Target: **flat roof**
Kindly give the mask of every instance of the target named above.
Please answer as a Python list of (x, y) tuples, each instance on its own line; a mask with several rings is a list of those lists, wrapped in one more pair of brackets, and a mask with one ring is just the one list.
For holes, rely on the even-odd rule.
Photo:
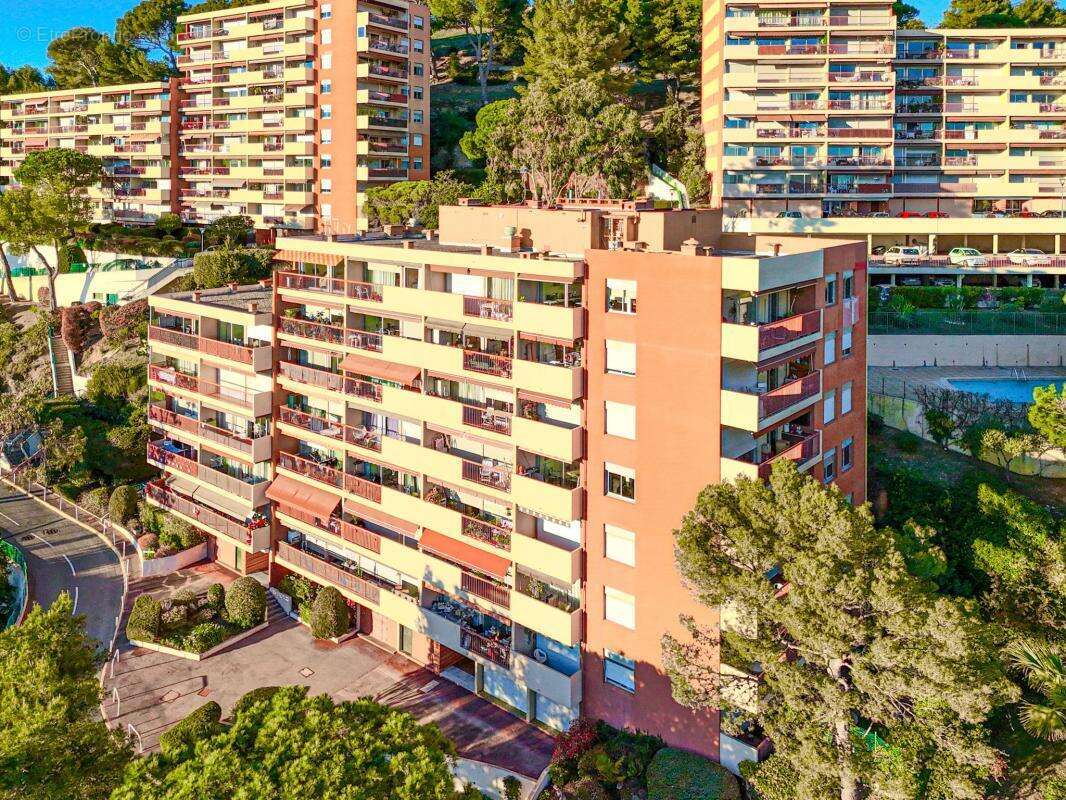
[(154, 295), (161, 299), (186, 302), (252, 313), (252, 303), (257, 304), (256, 314), (269, 310), (272, 297), (272, 289), (258, 284), (251, 284), (231, 289), (227, 287), (205, 290), (197, 290), (200, 298), (195, 299), (193, 291)]
[(494, 247), (488, 254), (483, 253), (480, 246), (463, 244), (443, 243), (435, 239), (428, 239), (422, 235), (407, 234), (396, 236), (389, 236), (382, 234), (356, 235), (336, 235), (330, 238), (322, 234), (296, 234), (284, 233), (285, 239), (294, 243), (300, 241), (313, 241), (343, 244), (354, 244), (385, 247), (394, 249), (413, 250), (417, 252), (435, 252), (472, 255), (489, 255), (494, 257), (515, 258), (528, 258), (529, 254), (536, 253), (539, 259), (569, 262), (583, 261), (583, 256), (571, 254), (547, 252), (534, 249), (511, 251)]
[(12, 94), (7, 94), (0, 96), (0, 102), (22, 101), (37, 99), (46, 99), (59, 95), (83, 95), (106, 94), (121, 91), (136, 91), (148, 89), (157, 89), (161, 91), (169, 91), (169, 80), (163, 81), (86, 87), (63, 89), (53, 89), (36, 92)]

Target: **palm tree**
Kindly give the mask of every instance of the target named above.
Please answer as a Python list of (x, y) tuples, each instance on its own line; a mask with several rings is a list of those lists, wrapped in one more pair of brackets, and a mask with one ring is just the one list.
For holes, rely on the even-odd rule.
[(1021, 722), (1026, 731), (1035, 737), (1053, 741), (1066, 740), (1066, 665), (1060, 652), (1056, 649), (1046, 645), (1020, 641), (1007, 646), (1005, 652), (1012, 665), (1023, 674), (1029, 687), (1043, 696), (1044, 701), (1035, 703), (1023, 701), (1020, 712)]

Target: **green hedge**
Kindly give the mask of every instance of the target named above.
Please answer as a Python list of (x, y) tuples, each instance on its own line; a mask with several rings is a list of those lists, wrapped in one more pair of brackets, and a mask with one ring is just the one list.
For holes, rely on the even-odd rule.
[(348, 633), (350, 626), (348, 605), (341, 593), (334, 587), (328, 586), (321, 589), (315, 598), (311, 616), (311, 631), (313, 636), (318, 639), (325, 639), (338, 638)]
[(127, 638), (143, 641), (153, 641), (160, 633), (162, 626), (162, 608), (158, 600), (147, 594), (142, 594), (136, 598), (127, 620), (126, 631)]
[(222, 643), (226, 638), (226, 631), (220, 624), (212, 622), (205, 622), (195, 626), (186, 639), (186, 648), (194, 653), (201, 654)]
[(266, 589), (254, 578), (246, 576), (239, 578), (232, 583), (226, 593), (225, 600), (225, 607), (230, 621), (244, 628), (251, 628), (263, 622), (266, 608)]
[(194, 749), (197, 742), (213, 737), (222, 731), (221, 718), (221, 706), (216, 702), (210, 701), (181, 720), (159, 737), (160, 749), (164, 757), (176, 761), (181, 761)]
[(252, 690), (243, 695), (235, 704), (231, 713), (231, 717), (236, 717), (245, 711), (251, 708), (260, 702), (269, 702), (272, 698), (282, 687), (278, 686), (264, 686)]
[(696, 754), (672, 748), (663, 748), (656, 753), (648, 767), (647, 776), (648, 800), (740, 800), (741, 794), (738, 780), (722, 766)]
[[(872, 286), (869, 290), (869, 312), (898, 308), (898, 303), (905, 302), (917, 309), (945, 309), (953, 299), (961, 295), (963, 309), (975, 309), (982, 299), (989, 295), (1002, 306), (1010, 306), (1010, 310), (1039, 309), (1047, 313), (1066, 313), (1066, 305), (1063, 301), (1064, 294), (1063, 290), (1054, 290), (1035, 287), (1008, 287), (994, 288), (974, 286), (951, 287), (929, 286), (896, 286), (890, 287)], [(888, 289), (888, 301), (881, 301), (882, 288)]]
[(131, 485), (122, 485), (115, 488), (111, 495), (109, 502), (109, 509), (111, 520), (121, 525), (125, 525), (131, 520), (138, 517), (138, 509), (137, 504), (139, 497), (137, 489)]

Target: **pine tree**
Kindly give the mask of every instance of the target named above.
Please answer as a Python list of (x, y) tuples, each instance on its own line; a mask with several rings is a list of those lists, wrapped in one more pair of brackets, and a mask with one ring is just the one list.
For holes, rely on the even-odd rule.
[(1014, 9), (1014, 13), (1024, 26), (1031, 27), (1066, 27), (1066, 10), (1061, 9), (1054, 0), (1022, 0)]
[(939, 26), (943, 28), (971, 28), (1016, 27), (1022, 24), (1017, 18), (1009, 0), (952, 0)]
[[(703, 629), (685, 618), (692, 639), (664, 638), (664, 662), (677, 700), (690, 706), (728, 707), (733, 680), (718, 673), (714, 651), (721, 651), (732, 666), (761, 665), (755, 720), (775, 744), (764, 779), (756, 768), (753, 785), (768, 800), (784, 797), (851, 800), (858, 797), (975, 800), (983, 797), (984, 782), (996, 774), (996, 754), (987, 741), (984, 726), (991, 710), (1018, 695), (996, 657), (996, 640), (973, 604), (940, 595), (928, 577), (944, 557), (928, 544), (929, 533), (914, 528), (900, 533), (875, 528), (868, 507), (853, 508), (836, 488), (827, 489), (786, 462), (775, 467), (769, 485), (749, 480), (706, 487), (676, 533), (678, 568), (702, 604), (737, 608), (753, 623), (752, 637)], [(781, 592), (765, 577), (778, 569), (788, 583), (788, 592)], [(788, 794), (772, 791), (784, 774), (792, 776)]]

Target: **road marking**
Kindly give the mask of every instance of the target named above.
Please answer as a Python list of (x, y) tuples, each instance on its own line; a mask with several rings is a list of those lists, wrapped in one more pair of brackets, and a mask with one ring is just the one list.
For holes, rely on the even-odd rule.
[(77, 574), (76, 570), (70, 558), (65, 554), (63, 554), (63, 557), (66, 561), (71, 570), (72, 576), (76, 576)]
[(73, 601), (72, 616), (76, 615), (78, 602), (79, 593), (77, 585), (74, 588), (74, 596)]
[(19, 527), (20, 523), (16, 520), (8, 515), (0, 511), (0, 517), (2, 517), (6, 520), (10, 522), (14, 527)]

